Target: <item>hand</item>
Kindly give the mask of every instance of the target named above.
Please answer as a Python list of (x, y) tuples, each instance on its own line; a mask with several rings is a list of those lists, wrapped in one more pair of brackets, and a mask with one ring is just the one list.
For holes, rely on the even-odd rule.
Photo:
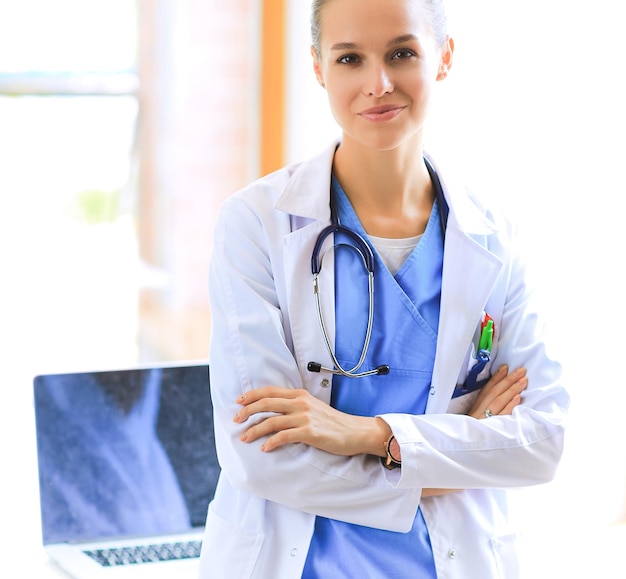
[[(502, 365), (481, 390), (468, 414), (468, 415), (478, 419), (487, 419), (486, 409), (490, 409), (491, 415), (510, 415), (515, 407), (521, 403), (520, 393), (528, 386), (525, 369), (521, 368), (516, 370), (510, 374), (507, 374), (508, 366)], [(443, 489), (430, 488), (422, 490), (422, 497), (439, 496), (456, 492), (461, 489)]]
[(266, 436), (270, 436), (261, 446), (262, 451), (270, 451), (288, 443), (303, 443), (336, 455), (349, 456), (363, 453), (385, 456), (384, 441), (392, 434), (389, 427), (381, 418), (355, 416), (341, 412), (313, 396), (307, 390), (268, 386), (244, 393), (236, 402), (242, 406), (233, 419), (235, 423), (243, 423), (260, 413), (275, 413), (251, 425), (240, 437), (243, 442), (252, 442)]
[(487, 383), (480, 391), (469, 412), (468, 415), (478, 419), (488, 418), (491, 415), (508, 415), (512, 414), (513, 409), (521, 403), (521, 392), (528, 386), (528, 380), (526, 376), (526, 369), (520, 368), (507, 375), (508, 366), (503, 365), (496, 372)]

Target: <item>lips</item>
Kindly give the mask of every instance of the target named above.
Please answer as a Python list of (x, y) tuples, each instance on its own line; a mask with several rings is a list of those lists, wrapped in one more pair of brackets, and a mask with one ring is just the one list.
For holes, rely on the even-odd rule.
[(381, 105), (369, 108), (358, 113), (362, 118), (372, 121), (386, 121), (391, 120), (399, 115), (404, 110), (405, 106), (399, 105), (390, 104), (386, 105)]

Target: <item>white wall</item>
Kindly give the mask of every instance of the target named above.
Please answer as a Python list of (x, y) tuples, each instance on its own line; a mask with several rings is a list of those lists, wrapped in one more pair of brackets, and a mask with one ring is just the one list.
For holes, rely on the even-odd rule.
[(288, 0), (288, 30), (287, 71), (288, 77), (286, 155), (288, 162), (296, 162), (307, 158), (320, 151), (331, 142), (334, 137), (340, 133), (327, 105), (326, 92), (319, 86), (314, 75), (310, 46), (311, 46), (309, 20), (310, 0)]
[[(518, 218), (529, 242), (529, 256), (545, 295), (547, 316), (560, 347), (568, 385), (573, 397), (568, 445), (561, 472), (554, 484), (527, 494), (534, 499), (527, 512), (529, 517), (541, 516), (549, 529), (555, 513), (571, 524), (573, 514), (580, 524), (606, 525), (624, 516), (626, 451), (621, 443), (625, 438), (626, 385), (620, 363), (624, 356), (625, 243), (620, 233), (626, 187), (623, 167), (626, 156), (626, 68), (623, 62), (623, 10), (620, 2), (601, 0), (592, 3), (579, 0), (529, 0), (522, 2), (495, 0), (448, 0), (450, 31), (457, 41), (452, 75), (441, 86), (429, 131), (429, 148), (456, 161), (472, 186), (499, 197)], [(325, 93), (315, 82), (309, 57), (308, 1), (291, 0), (289, 160), (299, 160), (317, 151), (337, 132), (326, 106)]]

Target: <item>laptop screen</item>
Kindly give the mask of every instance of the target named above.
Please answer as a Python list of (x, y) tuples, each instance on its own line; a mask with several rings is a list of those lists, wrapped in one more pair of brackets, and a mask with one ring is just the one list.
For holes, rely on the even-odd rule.
[(213, 436), (213, 425), (207, 364), (194, 365), (80, 373), (39, 375), (34, 379), (34, 392), (43, 540), (44, 544), (138, 536), (172, 534), (204, 526), (208, 504), (214, 493), (219, 471)]

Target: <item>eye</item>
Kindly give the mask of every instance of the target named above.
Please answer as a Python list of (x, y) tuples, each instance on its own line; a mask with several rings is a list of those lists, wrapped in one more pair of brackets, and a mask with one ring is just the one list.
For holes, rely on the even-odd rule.
[(408, 49), (399, 49), (394, 52), (391, 57), (392, 60), (401, 60), (411, 58), (417, 56), (417, 55), (414, 50)]
[(345, 54), (338, 58), (336, 62), (340, 64), (356, 64), (360, 63), (360, 58), (355, 54)]

